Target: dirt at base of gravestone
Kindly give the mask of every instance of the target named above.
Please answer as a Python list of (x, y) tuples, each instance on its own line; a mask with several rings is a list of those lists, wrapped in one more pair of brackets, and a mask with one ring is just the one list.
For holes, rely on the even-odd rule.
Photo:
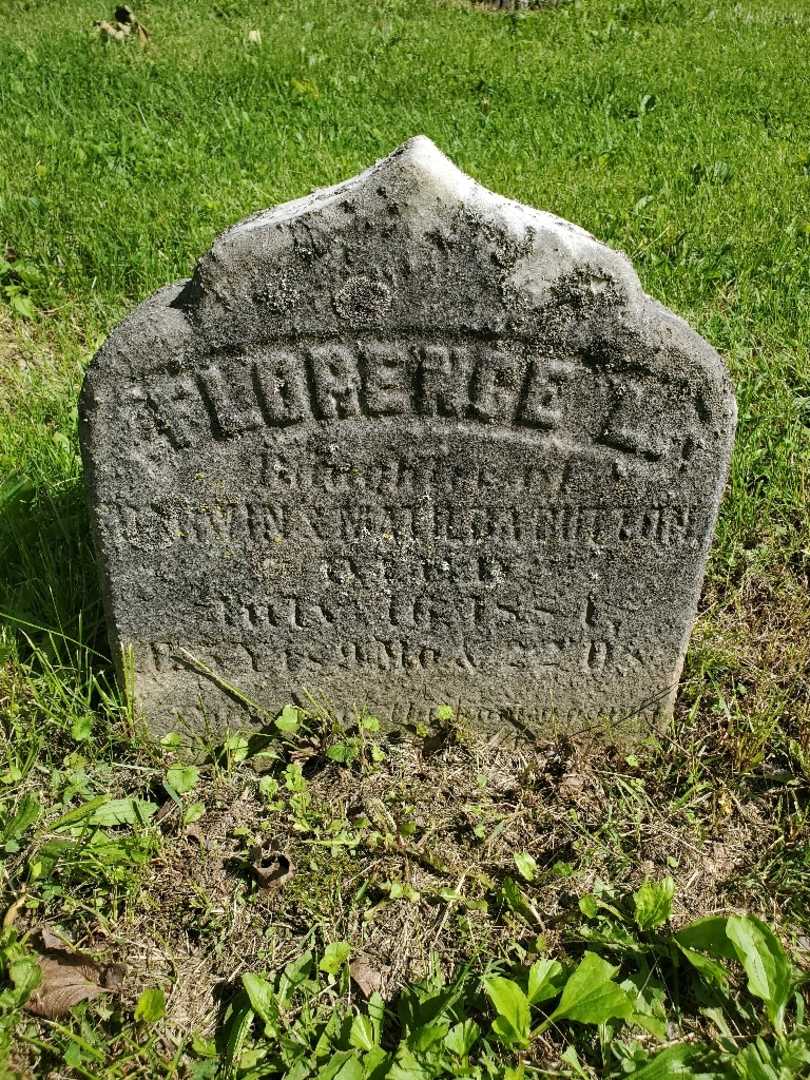
[[(104, 952), (127, 963), (122, 1002), (132, 1005), (144, 986), (163, 985), (167, 998), (166, 1032), (179, 1036), (212, 1033), (244, 970), (275, 972), (307, 949), (346, 939), (365, 975), (389, 999), (402, 984), (421, 978), (436, 963), (448, 974), (465, 961), (482, 966), (520, 944), (531, 950), (539, 934), (551, 955), (560, 955), (579, 921), (578, 899), (600, 881), (617, 883), (620, 895), (648, 878), (675, 877), (675, 922), (742, 905), (778, 921), (783, 913), (774, 899), (763, 912), (762, 853), (779, 840), (778, 790), (745, 794), (721, 783), (689, 783), (695, 753), (715, 752), (724, 735), (722, 723), (712, 732), (703, 720), (700, 750), (681, 710), (681, 736), (635, 752), (570, 741), (522, 747), (451, 728), (425, 736), (380, 741), (385, 760), (341, 766), (306, 748), (291, 752), (306, 778), (305, 808), (296, 810), (282, 780), (278, 797), (269, 799), (258, 790), (262, 775), (246, 764), (203, 780), (192, 796), (206, 803), (205, 815), (194, 827), (183, 826), (177, 814), (164, 820), (162, 850), (147, 869), (137, 897), (119, 920), (108, 924)], [(255, 844), (284, 853), (293, 865), (293, 876), (279, 890), (262, 891), (250, 870)], [(503, 901), (506, 878), (518, 880), (531, 908), (521, 916)], [(513, 856), (527, 851), (538, 865), (535, 881), (521, 881)]]

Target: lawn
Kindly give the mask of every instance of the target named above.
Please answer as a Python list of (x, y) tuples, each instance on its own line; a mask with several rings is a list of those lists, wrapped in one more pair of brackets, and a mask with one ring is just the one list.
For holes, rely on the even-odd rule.
[[(780, 1080), (810, 1070), (810, 1036), (795, 980), (810, 960), (810, 529), (810, 12), (800, 0), (581, 0), (514, 15), (455, 0), (198, 0), (188, 5), (156, 0), (135, 9), (149, 37), (105, 42), (93, 23), (113, 16), (98, 0), (0, 0), (0, 886), (0, 1077), (273, 1077), (720, 1076)], [(646, 290), (691, 322), (725, 357), (737, 390), (739, 423), (734, 459), (673, 726), (633, 751), (556, 740), (529, 746), (481, 738), (448, 710), (429, 728), (385, 737), (367, 717), (350, 726), (290, 709), (265, 734), (190, 745), (180, 736), (152, 743), (112, 682), (78, 457), (76, 403), (84, 366), (115, 323), (160, 285), (187, 276), (216, 233), (250, 212), (347, 178), (421, 131), (485, 186), (574, 221), (632, 258)], [(113, 989), (45, 1017), (23, 1007), (43, 998), (54, 969), (82, 995), (106, 981)], [(77, 949), (88, 956), (83, 977), (65, 964)], [(599, 1002), (574, 1001), (583, 985)]]

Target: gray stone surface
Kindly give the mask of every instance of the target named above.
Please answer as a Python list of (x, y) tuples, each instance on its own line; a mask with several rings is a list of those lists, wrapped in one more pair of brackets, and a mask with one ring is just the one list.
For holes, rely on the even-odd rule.
[(490, 193), (463, 174), (428, 140), (419, 136), (355, 179), (250, 217), (219, 237), (189, 280), (160, 290), (114, 331), (89, 368), (81, 400), (81, 438), (111, 641), (120, 670), (156, 731), (181, 725), (219, 729), (255, 721), (240, 694), (269, 710), (313, 698), (343, 715), (365, 708), (393, 724), (425, 719), (438, 703), (458, 705), (474, 723), (540, 730), (645, 724), (671, 712), (733, 440), (736, 403), (721, 358), (683, 322), (645, 295), (628, 260), (569, 223)]
[(562, 6), (574, 0), (474, 0), (474, 3), (494, 10), (508, 12), (535, 10)]

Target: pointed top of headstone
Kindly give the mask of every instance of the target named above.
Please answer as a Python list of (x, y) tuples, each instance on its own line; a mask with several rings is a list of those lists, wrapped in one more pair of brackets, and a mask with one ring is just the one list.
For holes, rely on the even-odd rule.
[[(425, 317), (444, 321), (473, 332), (533, 332), (533, 325), (570, 306), (579, 320), (596, 307), (616, 313), (629, 305), (642, 309), (645, 300), (633, 267), (624, 255), (605, 246), (584, 230), (560, 218), (493, 193), (465, 174), (424, 135), (415, 136), (354, 178), (253, 215), (223, 233), (199, 261), (190, 293), (199, 323), (215, 328), (228, 319), (230, 339), (255, 336), (274, 314), (260, 282), (275, 275), (280, 261), (291, 260), (296, 266), (275, 291), (281, 324), (303, 333), (316, 322), (322, 332), (329, 311), (316, 301), (320, 297), (335, 315), (369, 324), (377, 310), (388, 328), (397, 323), (413, 324), (415, 290), (424, 293), (419, 304)], [(367, 311), (358, 312), (326, 297), (335, 278), (353, 279), (355, 293), (369, 280)], [(383, 309), (371, 302), (374, 293), (390, 297)], [(450, 274), (442, 276), (441, 263), (446, 263)]]
[(356, 178), (358, 184), (368, 180), (379, 183), (390, 182), (395, 184), (412, 185), (415, 190), (422, 190), (439, 198), (465, 200), (485, 190), (475, 181), (460, 170), (450, 158), (441, 151), (431, 139), (423, 135), (415, 135)]

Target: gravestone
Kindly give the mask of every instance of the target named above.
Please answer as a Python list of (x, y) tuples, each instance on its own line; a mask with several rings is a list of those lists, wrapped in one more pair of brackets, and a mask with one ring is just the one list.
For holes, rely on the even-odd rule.
[(288, 702), (321, 704), (342, 717), (369, 710), (390, 725), (425, 720), (439, 704), (457, 705), (473, 724), (537, 731), (648, 725), (671, 712), (728, 464), (735, 419), (734, 396), (721, 360), (687, 325), (644, 294), (629, 261), (574, 225), (493, 194), (459, 171), (428, 139), (419, 136), (349, 182), (256, 214), (221, 235), (188, 280), (159, 290), (116, 329), (88, 369), (81, 400), (81, 437), (110, 638), (121, 678), (157, 731), (183, 725), (219, 730), (256, 721), (247, 700), (272, 713)]
[(473, 0), (478, 4), (497, 11), (514, 12), (543, 9), (561, 6), (573, 0)]

